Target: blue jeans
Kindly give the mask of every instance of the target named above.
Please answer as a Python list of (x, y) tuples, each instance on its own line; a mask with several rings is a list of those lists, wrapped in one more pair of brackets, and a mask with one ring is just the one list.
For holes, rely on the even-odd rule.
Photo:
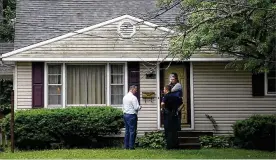
[(137, 127), (137, 115), (135, 114), (124, 114), (125, 131), (124, 143), (124, 147), (127, 149), (133, 149), (134, 147), (136, 137)]

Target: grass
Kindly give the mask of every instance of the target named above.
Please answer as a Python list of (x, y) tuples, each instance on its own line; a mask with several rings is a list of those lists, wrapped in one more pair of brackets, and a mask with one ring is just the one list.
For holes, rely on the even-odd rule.
[(249, 150), (235, 149), (211, 149), (189, 150), (173, 150), (169, 151), (165, 150), (154, 150), (138, 149), (134, 150), (114, 149), (71, 149), (69, 150), (63, 149), (61, 150), (54, 150), (32, 151), (15, 151), (15, 153), (7, 152), (0, 153), (0, 159), (36, 159), (40, 158), (47, 159), (58, 159), (62, 158), (71, 159), (86, 159), (95, 158), (99, 159), (103, 158), (124, 159), (224, 159), (222, 158), (231, 159), (253, 159), (257, 158), (268, 159), (276, 159), (276, 152), (269, 152)]

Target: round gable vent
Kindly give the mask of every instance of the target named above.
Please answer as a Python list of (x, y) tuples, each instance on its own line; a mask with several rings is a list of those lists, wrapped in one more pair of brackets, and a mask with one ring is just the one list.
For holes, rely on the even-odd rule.
[(119, 35), (123, 38), (131, 38), (135, 33), (136, 28), (135, 27), (132, 23), (133, 22), (125, 21), (123, 22), (121, 22), (118, 27), (118, 31)]

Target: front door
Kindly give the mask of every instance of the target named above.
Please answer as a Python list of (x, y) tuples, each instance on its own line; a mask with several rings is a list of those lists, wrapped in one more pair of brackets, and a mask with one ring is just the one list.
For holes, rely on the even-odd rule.
[[(177, 73), (179, 81), (179, 82), (182, 86), (183, 93), (183, 97), (184, 107), (182, 108), (181, 115), (181, 124), (182, 128), (189, 127), (188, 122), (188, 111), (187, 106), (188, 108), (187, 101), (187, 77), (186, 66), (183, 64), (179, 65), (175, 64), (176, 65), (172, 65), (167, 69), (163, 71), (163, 83), (164, 85), (169, 84), (169, 75), (172, 73)], [(163, 117), (161, 113), (161, 126), (163, 129)], [(163, 93), (162, 89), (161, 92)], [(160, 87), (163, 88), (163, 87), (164, 86)]]

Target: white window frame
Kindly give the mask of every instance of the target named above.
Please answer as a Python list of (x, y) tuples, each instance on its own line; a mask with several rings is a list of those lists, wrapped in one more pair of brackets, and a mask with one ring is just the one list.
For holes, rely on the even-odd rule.
[[(128, 82), (127, 84), (128, 79), (127, 74), (128, 70), (127, 69), (127, 64), (125, 63), (109, 63), (108, 68), (109, 66), (109, 77), (108, 75), (109, 82), (108, 86), (109, 90), (109, 105), (112, 106), (122, 106), (122, 104), (111, 104), (111, 86), (114, 85), (123, 85), (124, 90), (123, 94), (125, 95), (127, 92), (127, 88)], [(112, 84), (111, 81), (111, 75), (112, 77), (111, 69), (111, 65), (122, 65), (124, 70), (123, 77), (124, 75), (124, 83), (122, 84)]]
[[(66, 91), (67, 93), (66, 86), (67, 86), (66, 79), (67, 75), (66, 70), (66, 66), (72, 64), (80, 64), (78, 65), (85, 64), (82, 62), (69, 62), (65, 63), (57, 62), (45, 62), (44, 65), (44, 108), (58, 108), (56, 107), (63, 108), (73, 106), (85, 106), (85, 104), (75, 104), (73, 105), (67, 104), (67, 96)], [(48, 65), (52, 65), (50, 64), (61, 64), (62, 68), (62, 91), (61, 98), (62, 96), (61, 102), (63, 103), (59, 106), (60, 105), (48, 105)], [(119, 107), (123, 106), (121, 104), (115, 105), (111, 105), (111, 68), (110, 64), (122, 64), (124, 67), (124, 94), (127, 94), (128, 90), (128, 71), (127, 62), (111, 62), (113, 63), (107, 62), (99, 62), (93, 63), (95, 62), (91, 63), (85, 63), (86, 66), (87, 65), (98, 65), (100, 64), (105, 65), (106, 75), (106, 99), (106, 103), (104, 104), (87, 104), (87, 106), (108, 106)]]
[[(264, 82), (265, 86), (265, 95), (268, 96), (276, 96), (276, 92), (274, 93), (268, 93), (268, 76), (266, 72), (265, 74), (265, 84)], [(275, 78), (276, 80), (276, 77)]]
[[(48, 63), (44, 63), (44, 107), (47, 108), (59, 108), (64, 107), (64, 95), (65, 97), (64, 91), (65, 87), (64, 83), (65, 79), (64, 67), (64, 63), (54, 62), (50, 62)], [(48, 66), (51, 65), (56, 65), (54, 64), (59, 65), (61, 65), (61, 84), (62, 82), (61, 87), (62, 89), (61, 90), (62, 94), (61, 92), (61, 104), (59, 105), (49, 105), (48, 102), (48, 96), (49, 98), (48, 91), (48, 85), (49, 87), (48, 80)]]

